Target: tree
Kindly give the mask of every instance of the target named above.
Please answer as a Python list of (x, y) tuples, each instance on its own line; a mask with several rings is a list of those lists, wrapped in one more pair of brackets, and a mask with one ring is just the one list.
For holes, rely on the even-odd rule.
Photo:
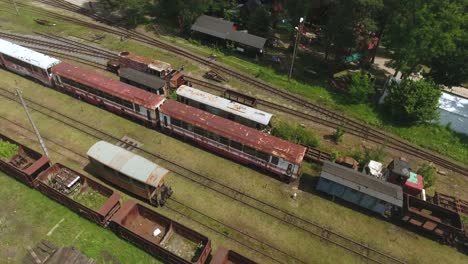
[(423, 178), (423, 183), (425, 188), (428, 188), (434, 185), (435, 181), (435, 176), (436, 170), (434, 166), (430, 164), (426, 163), (424, 163), (421, 168), (418, 169), (417, 174), (421, 175)]
[(155, 7), (154, 11), (155, 15), (168, 19), (178, 24), (182, 30), (188, 30), (198, 17), (208, 10), (211, 4), (212, 0), (159, 0), (159, 3)]
[(369, 97), (369, 95), (373, 92), (374, 88), (372, 83), (369, 79), (367, 73), (365, 72), (360, 71), (355, 73), (351, 76), (351, 81), (349, 85), (348, 84), (349, 89), (350, 101), (353, 103), (362, 103), (367, 101)]
[(148, 14), (148, 9), (150, 5), (149, 0), (121, 0), (120, 2), (119, 0), (117, 7), (120, 13), (125, 16), (126, 21), (128, 25), (134, 27), (141, 23), (145, 21), (146, 14), (147, 16)]
[(423, 80), (415, 81), (407, 79), (401, 81), (398, 85), (395, 81), (388, 87), (388, 95), (385, 99), (385, 106), (391, 115), (395, 120), (405, 124), (411, 124), (427, 122), (434, 120), (438, 118), (438, 105), (439, 99), (442, 93), (438, 86), (432, 80)]
[(261, 7), (257, 7), (250, 17), (247, 24), (247, 28), (249, 32), (251, 34), (263, 37), (269, 37), (271, 30), (271, 23), (270, 14), (265, 8)]
[(410, 74), (418, 64), (426, 64), (439, 58), (452, 54), (457, 50), (457, 40), (467, 33), (462, 28), (463, 23), (466, 23), (466, 16), (465, 12), (466, 0), (401, 0), (397, 6), (397, 10), (393, 14), (388, 29), (385, 40), (387, 47), (391, 48), (394, 53), (393, 58), (393, 65), (397, 70), (402, 72), (406, 75)]

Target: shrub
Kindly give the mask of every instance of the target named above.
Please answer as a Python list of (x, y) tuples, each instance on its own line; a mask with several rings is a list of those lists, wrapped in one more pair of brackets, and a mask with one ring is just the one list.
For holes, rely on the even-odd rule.
[(367, 101), (369, 97), (373, 92), (374, 88), (372, 83), (369, 79), (367, 73), (363, 72), (356, 72), (351, 76), (351, 80), (348, 86), (349, 93), (350, 97), (350, 101), (353, 103), (363, 103)]
[(424, 163), (421, 168), (418, 169), (417, 174), (423, 176), (424, 188), (428, 188), (434, 185), (435, 183), (436, 178), (435, 176), (436, 170), (434, 166), (430, 164), (426, 163)]
[(371, 148), (363, 147), (362, 149), (358, 149), (351, 153), (350, 156), (359, 162), (359, 166), (362, 167), (371, 160), (382, 162), (385, 158), (386, 156), (385, 151), (385, 147), (384, 145), (380, 145), (376, 148)]
[(337, 161), (336, 160), (340, 155), (340, 153), (339, 152), (334, 150), (334, 151), (331, 152), (331, 155), (330, 160), (333, 162)]
[(16, 145), (0, 139), (0, 158), (9, 159), (10, 159), (16, 154), (17, 154), (19, 147)]
[(388, 95), (385, 99), (385, 106), (391, 115), (395, 120), (405, 124), (414, 124), (428, 122), (437, 119), (438, 115), (438, 111), (439, 99), (442, 93), (438, 86), (434, 82), (426, 80), (412, 81), (414, 80), (404, 80), (399, 84), (393, 82), (388, 89)]
[(317, 147), (319, 145), (319, 141), (317, 137), (310, 131), (306, 129), (299, 125), (292, 125), (288, 123), (284, 122), (277, 122), (272, 130), (272, 135), (276, 136), (295, 143), (309, 146), (313, 147)]
[(337, 127), (335, 132), (333, 133), (331, 139), (332, 137), (332, 140), (336, 143), (340, 143), (342, 141), (342, 137), (343, 137), (346, 131), (343, 126), (338, 126), (340, 127)]

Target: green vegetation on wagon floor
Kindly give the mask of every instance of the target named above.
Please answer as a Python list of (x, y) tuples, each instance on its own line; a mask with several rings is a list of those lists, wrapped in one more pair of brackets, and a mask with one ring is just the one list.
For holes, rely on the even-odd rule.
[(8, 160), (18, 153), (19, 147), (15, 144), (9, 143), (11, 142), (4, 141), (0, 139), (0, 158), (2, 158)]

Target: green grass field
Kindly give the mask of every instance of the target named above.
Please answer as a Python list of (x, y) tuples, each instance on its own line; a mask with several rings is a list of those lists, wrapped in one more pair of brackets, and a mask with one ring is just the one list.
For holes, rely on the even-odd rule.
[[(299, 197), (295, 202), (289, 198), (292, 192), (290, 187), (272, 178), (199, 149), (175, 139), (142, 127), (97, 108), (88, 105), (66, 95), (36, 84), (10, 73), (0, 71), (1, 86), (8, 87), (14, 84), (22, 88), (24, 97), (40, 102), (89, 124), (98, 124), (105, 131), (119, 137), (127, 135), (144, 144), (143, 148), (150, 150), (172, 160), (184, 163), (187, 167), (267, 202), (296, 214), (311, 221), (318, 222), (357, 240), (365, 242), (381, 250), (390, 251), (412, 263), (418, 263), (418, 260), (442, 260), (446, 254), (450, 254), (454, 263), (462, 263), (467, 258), (451, 248), (443, 246), (367, 214), (362, 213), (335, 203), (313, 191), (314, 185), (319, 168), (308, 164), (304, 165), (304, 191), (299, 192)], [(357, 260), (348, 253), (326, 244), (302, 232), (293, 229), (257, 211), (245, 207), (225, 197), (204, 188), (173, 173), (167, 180), (175, 191), (174, 198), (226, 224), (256, 235), (259, 238), (307, 262), (314, 262), (311, 255), (325, 263), (351, 263)], [(36, 112), (32, 113), (42, 134), (81, 153), (85, 153), (96, 140), (43, 116)], [(248, 256), (268, 262), (269, 261), (245, 248), (188, 220), (164, 210), (162, 211), (212, 238), (214, 245), (226, 245)], [(0, 98), (0, 114), (4, 117), (29, 126), (22, 109), (18, 104)], [(2, 131), (17, 140), (22, 137), (11, 131), (7, 122), (1, 121)], [(210, 225), (217, 225), (189, 210), (191, 216)], [(408, 255), (406, 247), (418, 249), (414, 255)], [(170, 169), (170, 165), (160, 160), (154, 160), (159, 164)], [(238, 237), (228, 227), (226, 234)], [(82, 164), (76, 163), (73, 168), (78, 169), (84, 168)], [(60, 150), (56, 156), (69, 155)], [(168, 206), (175, 206), (170, 201)], [(35, 136), (29, 135), (33, 141)], [(27, 217), (35, 217), (34, 213)], [(126, 254), (122, 259), (128, 259)], [(60, 148), (52, 144), (55, 149)]]

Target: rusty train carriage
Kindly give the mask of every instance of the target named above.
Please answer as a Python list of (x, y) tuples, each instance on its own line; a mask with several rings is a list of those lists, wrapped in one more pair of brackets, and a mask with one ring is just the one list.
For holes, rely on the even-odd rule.
[(257, 264), (257, 262), (255, 262), (243, 256), (232, 250), (228, 250), (228, 249), (222, 247), (218, 247), (216, 253), (213, 257), (210, 263), (211, 264)]
[(60, 63), (60, 61), (56, 59), (32, 50), (1, 39), (0, 40), (0, 65), (14, 72), (24, 76), (29, 76), (38, 80), (48, 86), (52, 85), (51, 67)]
[(191, 140), (195, 142), (203, 147), (235, 160), (241, 163), (253, 165), (271, 172), (290, 181), (296, 180), (300, 177), (302, 162), (306, 151), (305, 147), (280, 139), (270, 135), (203, 111), (175, 101), (167, 100), (160, 108), (160, 117), (161, 127), (165, 130)]
[(81, 99), (89, 103), (106, 108), (110, 111), (121, 115), (125, 115), (154, 127), (156, 126), (158, 122), (156, 108), (165, 100), (164, 97), (154, 94), (148, 92), (118, 81), (106, 77), (86, 69), (65, 63), (60, 63), (52, 68), (52, 72), (56, 87)]
[(137, 196), (146, 200), (151, 204), (155, 206), (163, 205), (173, 192), (169, 187), (165, 185), (165, 178), (170, 171), (144, 158), (122, 148), (104, 141), (99, 141), (88, 150), (87, 154), (98, 176), (115, 185)]
[(142, 72), (146, 72), (153, 75), (157, 76), (160, 78), (165, 78), (169, 76), (173, 71), (172, 66), (168, 63), (157, 60), (154, 60), (143, 57), (137, 55), (131, 54), (128, 52), (121, 52), (120, 55), (118, 68), (131, 68)]
[(440, 238), (446, 243), (453, 245), (461, 242), (464, 238), (465, 233), (463, 224), (459, 214), (450, 210), (428, 202), (419, 199), (413, 196), (405, 194), (405, 203), (403, 211), (404, 211), (402, 220), (412, 225), (425, 232)]
[(163, 95), (167, 94), (167, 83), (165, 80), (153, 75), (143, 72), (139, 71), (129, 68), (120, 68), (118, 72), (120, 79), (120, 81), (158, 95)]
[[(168, 263), (181, 264), (186, 264), (191, 263), (204, 264), (211, 251), (211, 243), (210, 239), (201, 234), (186, 227), (158, 213), (132, 201), (128, 201), (122, 207), (111, 219), (110, 227), (118, 236), (135, 244), (151, 254), (160, 258)], [(178, 243), (179, 247), (175, 247)]]
[(239, 92), (233, 90), (227, 89), (226, 89), (223, 94), (223, 98), (224, 97), (228, 99), (239, 103), (250, 107), (256, 107), (257, 103), (257, 99), (255, 97), (249, 96)]
[(268, 132), (271, 130), (271, 119), (273, 115), (270, 113), (235, 102), (188, 86), (182, 85), (177, 90), (177, 101), (228, 119), (256, 129)]
[(12, 176), (18, 180), (31, 187), (34, 187), (34, 181), (39, 174), (50, 166), (49, 160), (46, 156), (39, 153), (27, 147), (22, 145), (11, 139), (1, 134), (0, 135), (0, 139), (7, 142), (17, 145), (19, 148), (18, 153), (9, 160), (7, 160), (0, 158), (0, 169), (6, 173)]
[[(36, 181), (37, 189), (50, 198), (64, 205), (73, 211), (99, 225), (106, 226), (112, 215), (119, 210), (121, 195), (115, 192), (111, 189), (85, 176), (60, 164), (56, 164), (40, 174)], [(79, 201), (75, 200), (79, 195), (87, 195), (86, 192), (93, 192), (106, 198), (104, 203), (95, 206), (93, 209), (92, 206)], [(97, 199), (93, 197), (92, 199)]]

